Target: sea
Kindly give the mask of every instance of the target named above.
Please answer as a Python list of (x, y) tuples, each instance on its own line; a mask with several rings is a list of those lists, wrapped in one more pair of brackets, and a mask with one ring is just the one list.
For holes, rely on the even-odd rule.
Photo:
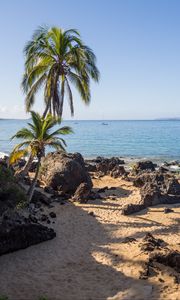
[[(86, 158), (94, 158), (98, 156), (110, 157), (115, 156), (130, 159), (150, 159), (154, 161), (165, 161), (180, 160), (180, 120), (154, 120), (140, 121), (128, 120), (124, 121), (114, 120), (90, 120), (78, 121), (71, 120), (69, 121), (63, 121), (61, 126), (67, 125), (72, 127), (74, 133), (65, 137), (68, 152), (79, 152)], [(12, 151), (13, 147), (20, 141), (16, 140), (9, 140), (20, 128), (27, 126), (27, 122), (31, 122), (28, 120), (0, 119), (0, 152), (8, 154)], [(48, 148), (47, 151), (53, 151), (52, 149)]]

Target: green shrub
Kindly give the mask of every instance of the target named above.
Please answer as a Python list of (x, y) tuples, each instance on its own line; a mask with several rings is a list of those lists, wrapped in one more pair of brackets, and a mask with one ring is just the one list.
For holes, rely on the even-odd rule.
[(0, 296), (0, 300), (8, 300), (8, 297), (6, 296)]
[(25, 204), (27, 199), (26, 198), (25, 192), (23, 190), (18, 184), (16, 179), (10, 169), (0, 165), (0, 200), (1, 204), (0, 213), (2, 213), (6, 208), (22, 208)]
[(2, 165), (0, 165), (0, 184), (5, 183), (9, 181), (12, 182), (16, 182), (16, 181), (15, 177), (14, 177), (12, 172), (10, 168), (7, 168)]

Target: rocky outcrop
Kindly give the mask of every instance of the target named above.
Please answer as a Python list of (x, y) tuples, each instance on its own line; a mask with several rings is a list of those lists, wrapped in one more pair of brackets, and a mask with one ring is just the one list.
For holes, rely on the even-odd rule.
[(160, 192), (166, 194), (176, 195), (180, 195), (180, 185), (177, 179), (172, 174), (168, 173), (162, 173), (158, 171), (157, 172), (153, 172), (145, 173), (141, 174), (135, 178), (133, 182), (135, 187), (141, 187), (142, 189), (142, 193), (146, 188), (147, 186), (151, 186), (152, 188), (152, 185), (157, 188), (159, 188)]
[(146, 254), (146, 259), (143, 268), (145, 269), (144, 270), (140, 272), (140, 279), (148, 279), (148, 277), (151, 277), (155, 275), (158, 276), (158, 274), (162, 277), (165, 272), (165, 268), (169, 268), (169, 272), (168, 273), (170, 277), (172, 277), (174, 283), (179, 283), (180, 277), (179, 278), (180, 270), (180, 252), (170, 248), (169, 246), (164, 240), (156, 238), (151, 234), (147, 233), (138, 246), (140, 247), (141, 252), (142, 254), (142, 252)]
[(155, 250), (159, 249), (165, 245), (165, 243), (162, 239), (158, 239), (154, 237), (151, 233), (147, 233), (144, 237), (139, 245), (139, 246), (141, 250), (142, 251), (146, 253), (151, 252)]
[(96, 160), (96, 168), (97, 172), (100, 172), (104, 174), (102, 175), (107, 175), (111, 172), (119, 167), (119, 165), (120, 165), (124, 164), (124, 160), (119, 159), (118, 157), (106, 158), (98, 157)]
[(54, 230), (37, 223), (37, 224), (33, 223), (28, 219), (21, 216), (17, 213), (13, 212), (10, 215), (6, 214), (1, 218), (0, 223), (0, 255), (12, 252), (17, 250), (26, 248), (33, 245), (52, 239), (56, 236)]
[(55, 153), (50, 153), (43, 159), (40, 175), (40, 179), (44, 182), (46, 186), (51, 187), (55, 190), (65, 194), (73, 195), (76, 190), (81, 183), (86, 183), (91, 190), (92, 186), (92, 182), (90, 176), (87, 171), (85, 167), (84, 160), (80, 153), (69, 154), (62, 152), (53, 152)]
[(102, 176), (109, 175), (115, 178), (120, 177), (126, 174), (126, 172), (123, 166), (121, 165), (125, 164), (124, 160), (122, 160), (117, 157), (107, 158), (102, 157), (98, 157), (95, 159), (86, 161), (86, 169), (90, 172), (94, 172), (98, 173), (99, 176)]
[(177, 179), (173, 177), (168, 179), (167, 177), (165, 180), (165, 190), (167, 193), (168, 194), (175, 195), (179, 195), (180, 197), (180, 185)]
[(139, 202), (134, 204), (128, 204), (123, 207), (122, 212), (124, 215), (128, 215), (139, 211), (148, 207), (160, 204), (169, 204), (180, 203), (180, 185), (177, 179), (172, 176), (168, 174), (164, 174), (156, 172), (154, 173), (150, 173), (144, 174), (135, 179), (134, 183), (136, 184), (134, 185), (141, 187), (140, 192), (140, 197), (141, 197)]
[(145, 171), (155, 171), (155, 169), (157, 165), (150, 161), (140, 161), (136, 163), (133, 167), (132, 173), (135, 175), (136, 175)]
[(144, 209), (146, 207), (142, 204), (138, 203), (134, 204), (127, 204), (123, 206), (122, 210), (122, 214), (125, 215), (129, 215), (140, 211)]
[(170, 267), (176, 271), (176, 272), (180, 273), (180, 253), (178, 251), (174, 251), (169, 249), (167, 249), (163, 252), (160, 252), (154, 253), (150, 255), (150, 263), (153, 264), (151, 263), (157, 262), (163, 265)]
[(96, 172), (97, 171), (96, 166), (97, 165), (93, 162), (89, 162), (89, 161), (85, 163), (85, 167), (88, 172)]
[(51, 198), (46, 196), (43, 192), (44, 191), (39, 190), (35, 190), (33, 196), (31, 200), (31, 202), (38, 206), (42, 206), (40, 205), (43, 204), (47, 206), (50, 206), (51, 202)]
[[(144, 172), (140, 174), (138, 174), (134, 179), (133, 177), (133, 182), (134, 186), (139, 187), (140, 187), (144, 186), (147, 182), (152, 183), (158, 186), (163, 187), (163, 185), (165, 186), (169, 183), (172, 178), (175, 183), (175, 178), (170, 173), (166, 173), (160, 172), (159, 170), (155, 172)], [(177, 179), (176, 182), (178, 183)]]
[(74, 196), (72, 198), (73, 201), (76, 201), (80, 203), (86, 203), (88, 200), (88, 196), (90, 195), (91, 191), (91, 189), (89, 189), (89, 185), (85, 183), (81, 183), (75, 192)]
[(122, 176), (127, 174), (127, 172), (126, 172), (124, 167), (122, 166), (117, 165), (117, 167), (116, 165), (110, 173), (111, 177), (115, 178), (122, 177)]

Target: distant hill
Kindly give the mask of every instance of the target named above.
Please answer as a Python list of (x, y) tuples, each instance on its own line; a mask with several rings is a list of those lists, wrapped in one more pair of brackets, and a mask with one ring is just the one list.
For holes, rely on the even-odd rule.
[(180, 121), (180, 117), (178, 118), (160, 118), (154, 120), (161, 121)]

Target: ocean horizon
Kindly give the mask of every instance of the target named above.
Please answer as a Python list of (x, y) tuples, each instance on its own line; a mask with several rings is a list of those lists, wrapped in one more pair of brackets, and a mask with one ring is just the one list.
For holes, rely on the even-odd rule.
[[(179, 136), (180, 128), (180, 124), (179, 119), (159, 119), (157, 120), (64, 120), (61, 125), (62, 126), (67, 125), (73, 127), (74, 134), (65, 137), (68, 152), (79, 152), (86, 158), (93, 158), (99, 156), (110, 157), (114, 156), (138, 159), (150, 159), (158, 161), (171, 160), (180, 160), (180, 140)], [(18, 142), (18, 140), (11, 141), (10, 138), (21, 128), (26, 126), (30, 119), (0, 119), (0, 152), (9, 154)], [(49, 147), (48, 152), (52, 151)]]

